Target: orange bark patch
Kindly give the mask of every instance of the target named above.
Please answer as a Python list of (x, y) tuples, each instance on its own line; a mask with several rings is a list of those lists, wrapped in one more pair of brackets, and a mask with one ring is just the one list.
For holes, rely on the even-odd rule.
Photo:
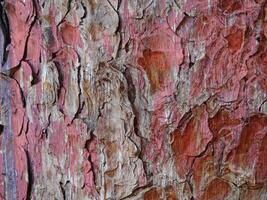
[[(262, 140), (266, 134), (266, 133), (267, 132), (263, 130), (267, 127), (267, 117), (265, 117), (260, 115), (257, 115), (253, 116), (248, 119), (248, 123), (244, 128), (242, 131), (238, 146), (237, 147), (231, 154), (231, 159), (234, 164), (238, 167), (243, 169), (244, 170), (248, 169), (252, 169), (254, 164), (255, 164), (259, 150), (261, 152), (262, 156), (266, 155), (266, 151), (265, 147), (261, 148), (261, 151), (260, 149), (258, 143), (262, 142), (263, 146), (266, 141), (266, 139)], [(264, 170), (263, 167), (262, 169), (258, 169), (260, 170)], [(265, 173), (265, 172), (263, 174), (267, 175)]]
[(142, 66), (146, 72), (151, 85), (151, 88), (153, 93), (161, 87), (164, 82), (165, 79), (168, 78), (169, 70), (169, 64), (165, 54), (163, 52), (157, 51), (152, 51), (149, 49), (147, 49), (143, 51), (143, 57), (138, 59), (138, 64)]
[(173, 186), (169, 185), (171, 186), (167, 186), (165, 189), (166, 200), (178, 200), (175, 194), (175, 192)]
[(194, 115), (187, 124), (184, 130), (185, 131), (180, 132), (180, 130), (174, 134), (174, 141), (172, 145), (175, 154), (184, 154), (192, 156), (196, 156), (204, 150), (208, 141), (211, 140), (212, 136), (207, 127), (206, 128), (207, 124), (205, 121), (207, 120), (207, 114), (204, 108), (205, 107), (201, 107), (196, 109), (193, 115)]
[(155, 187), (144, 193), (144, 200), (159, 200), (163, 199), (170, 200), (178, 200), (175, 194), (175, 193), (174, 189), (172, 185), (169, 185), (165, 188), (157, 188)]
[(207, 145), (212, 139), (212, 135), (209, 129), (207, 120), (208, 116), (204, 106), (196, 108), (193, 112), (193, 116), (186, 125), (184, 130), (179, 129), (175, 132), (172, 145), (172, 149), (174, 153), (176, 166), (179, 176), (185, 176), (191, 166), (194, 156), (197, 156), (205, 150)]
[(152, 188), (152, 189), (146, 192), (145, 192), (144, 196), (144, 200), (160, 200), (161, 194), (160, 196), (160, 192), (156, 189), (158, 188)]
[(215, 179), (209, 183), (209, 184), (206, 188), (202, 197), (201, 196), (201, 200), (222, 200), (226, 199), (228, 195), (231, 190), (231, 188), (228, 183), (217, 178)]

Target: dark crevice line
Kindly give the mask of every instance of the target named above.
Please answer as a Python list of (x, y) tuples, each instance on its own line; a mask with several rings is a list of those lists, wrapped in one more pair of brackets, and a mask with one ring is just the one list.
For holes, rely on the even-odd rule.
[(68, 0), (67, 5), (67, 11), (61, 20), (57, 25), (58, 28), (63, 22), (65, 22), (65, 20), (68, 14), (70, 13), (71, 9), (72, 0)]
[(60, 182), (60, 188), (62, 193), (63, 199), (64, 200), (66, 200), (66, 194), (65, 189), (62, 182)]
[(88, 14), (87, 8), (81, 0), (81, 5), (84, 11), (84, 13), (82, 17), (80, 19), (80, 23), (78, 24), (83, 25), (83, 23)]
[(0, 14), (1, 12), (0, 21), (0, 27), (4, 37), (3, 40), (4, 38), (3, 53), (3, 60), (1, 60), (2, 64), (3, 67), (4, 63), (8, 60), (7, 59), (8, 54), (7, 47), (10, 43), (10, 34), (9, 27), (8, 18), (5, 11), (4, 7), (4, 3), (0, 5)]
[(0, 126), (0, 136), (2, 134), (4, 127), (1, 123)]
[(28, 151), (26, 149), (25, 151), (27, 162), (27, 166), (28, 178), (28, 182), (27, 191), (26, 200), (31, 200), (34, 181), (34, 175), (32, 166), (30, 156)]

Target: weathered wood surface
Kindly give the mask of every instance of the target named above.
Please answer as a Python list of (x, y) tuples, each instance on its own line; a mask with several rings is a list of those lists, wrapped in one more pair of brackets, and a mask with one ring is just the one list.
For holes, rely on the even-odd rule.
[(0, 171), (0, 199), (12, 200), (33, 199), (40, 200), (57, 199), (76, 200), (95, 199), (198, 200), (267, 200), (267, 0), (8, 0), (1, 1), (0, 36), (0, 130), (1, 134)]

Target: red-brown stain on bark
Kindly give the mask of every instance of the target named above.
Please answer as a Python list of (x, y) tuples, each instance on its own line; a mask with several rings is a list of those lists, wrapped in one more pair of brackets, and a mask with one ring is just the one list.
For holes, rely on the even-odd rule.
[(204, 200), (222, 200), (226, 199), (228, 195), (231, 190), (231, 188), (228, 183), (218, 178), (215, 179), (209, 183), (209, 184), (205, 189), (203, 196), (199, 199)]
[(64, 23), (62, 27), (61, 28), (61, 33), (64, 43), (68, 44), (69, 45), (74, 46), (79, 42), (80, 34), (79, 30), (78, 28), (73, 26), (73, 25), (68, 23)]
[[(267, 143), (266, 139), (267, 117), (263, 115), (255, 115), (249, 118), (248, 118), (246, 126), (243, 128), (238, 145), (231, 153), (229, 157), (230, 162), (236, 167), (245, 170), (253, 170), (255, 164), (257, 163), (256, 172), (256, 179), (260, 182), (267, 179), (267, 175), (266, 171), (267, 171), (266, 149), (265, 144)], [(251, 182), (255, 182), (252, 179)]]
[(159, 190), (158, 192), (157, 188), (152, 188), (152, 189), (146, 192), (145, 192), (144, 196), (144, 200), (160, 200), (161, 196)]
[(220, 0), (219, 3), (218, 8), (222, 10), (224, 13), (229, 14), (233, 13), (233, 12), (238, 10), (242, 8), (242, 5), (240, 0)]
[(163, 52), (157, 51), (152, 51), (149, 49), (147, 49), (143, 51), (143, 57), (138, 59), (138, 64), (142, 66), (146, 72), (151, 85), (151, 88), (153, 93), (161, 87), (164, 82), (165, 78), (167, 78), (169, 73), (169, 65), (168, 60)]
[(176, 166), (179, 176), (185, 176), (188, 171), (193, 163), (193, 158), (191, 157), (197, 156), (206, 149), (207, 144), (211, 141), (212, 135), (208, 127), (207, 117), (207, 113), (204, 106), (196, 108), (193, 112), (193, 116), (185, 126), (184, 130), (181, 128), (175, 131), (172, 145), (172, 149), (174, 153)]
[(221, 137), (223, 132), (220, 132), (222, 128), (228, 127), (228, 128), (239, 125), (241, 122), (241, 120), (237, 118), (232, 117), (230, 111), (226, 110), (227, 109), (223, 109), (219, 111), (214, 117), (209, 119), (209, 127), (212, 132), (213, 132), (215, 139)]
[(231, 53), (235, 53), (242, 47), (244, 36), (244, 31), (242, 30), (236, 30), (236, 31), (229, 34), (226, 38), (228, 42), (228, 47)]
[(203, 189), (203, 185), (204, 185), (214, 176), (215, 172), (214, 155), (212, 148), (210, 148), (206, 151), (205, 155), (196, 159), (192, 168), (192, 179), (194, 182), (194, 195), (199, 198), (201, 196)]
[(177, 199), (176, 194), (173, 186), (170, 185), (166, 187), (165, 190), (166, 200), (178, 200), (178, 197)]
[(175, 194), (174, 187), (171, 185), (166, 186), (168, 187), (162, 188), (157, 188), (155, 187), (151, 189), (144, 193), (144, 197), (143, 195), (144, 200), (159, 200), (163, 199), (170, 200), (178, 200)]

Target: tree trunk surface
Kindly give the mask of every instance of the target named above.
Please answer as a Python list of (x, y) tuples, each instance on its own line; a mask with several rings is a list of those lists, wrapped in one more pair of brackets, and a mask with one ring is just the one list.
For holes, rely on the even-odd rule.
[(0, 2), (0, 150), (0, 199), (13, 200), (140, 200), (267, 200), (267, 0), (6, 0)]

